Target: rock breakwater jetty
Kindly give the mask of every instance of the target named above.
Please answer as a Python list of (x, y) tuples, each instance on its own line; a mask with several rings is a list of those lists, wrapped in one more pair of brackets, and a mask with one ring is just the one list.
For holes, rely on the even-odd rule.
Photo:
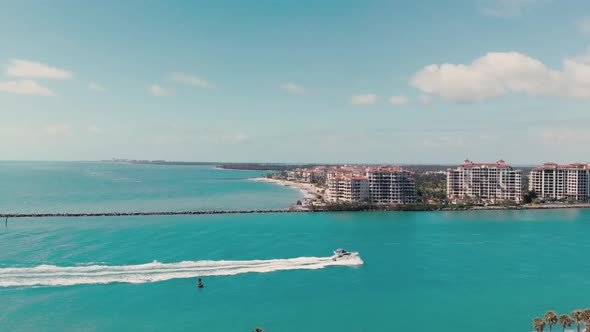
[(116, 217), (139, 216), (156, 216), (189, 215), (204, 215), (227, 214), (253, 214), (276, 213), (284, 213), (307, 212), (299, 209), (257, 209), (255, 210), (219, 210), (197, 211), (166, 211), (144, 212), (111, 212), (67, 213), (0, 213), (0, 218), (38, 218), (61, 217)]

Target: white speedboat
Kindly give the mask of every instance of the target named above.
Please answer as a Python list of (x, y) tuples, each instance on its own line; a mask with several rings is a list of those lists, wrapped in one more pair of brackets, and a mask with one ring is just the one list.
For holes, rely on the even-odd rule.
[(337, 261), (337, 260), (348, 259), (358, 256), (360, 254), (357, 252), (349, 252), (344, 249), (340, 248), (338, 249), (336, 249), (333, 253), (335, 254), (332, 256), (332, 260)]

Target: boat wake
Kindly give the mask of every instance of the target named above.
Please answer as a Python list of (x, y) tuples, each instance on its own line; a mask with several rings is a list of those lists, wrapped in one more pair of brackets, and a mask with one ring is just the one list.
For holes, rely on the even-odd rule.
[(348, 259), (335, 261), (330, 257), (304, 257), (284, 259), (234, 261), (185, 261), (174, 263), (163, 263), (156, 261), (147, 264), (110, 266), (109, 265), (67, 266), (42, 265), (34, 267), (0, 268), (0, 287), (55, 286), (65, 286), (89, 284), (130, 283), (136, 284), (163, 281), (172, 279), (211, 276), (218, 276), (235, 275), (245, 273), (263, 273), (288, 270), (315, 269), (320, 269), (330, 266), (354, 266), (364, 264), (359, 256)]

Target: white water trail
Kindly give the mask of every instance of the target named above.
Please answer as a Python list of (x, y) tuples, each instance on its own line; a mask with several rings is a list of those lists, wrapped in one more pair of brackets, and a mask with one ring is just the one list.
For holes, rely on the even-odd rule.
[(42, 265), (34, 267), (0, 268), (0, 287), (55, 286), (66, 286), (88, 284), (128, 283), (136, 284), (161, 281), (180, 278), (192, 278), (196, 277), (234, 275), (244, 273), (263, 273), (286, 270), (315, 269), (320, 269), (330, 266), (354, 266), (364, 264), (359, 256), (335, 261), (330, 257), (304, 257), (284, 259), (234, 261), (211, 261), (207, 260), (199, 261), (185, 261), (174, 263), (163, 263), (156, 261), (148, 264), (111, 266), (107, 265), (69, 266), (65, 267), (52, 265)]

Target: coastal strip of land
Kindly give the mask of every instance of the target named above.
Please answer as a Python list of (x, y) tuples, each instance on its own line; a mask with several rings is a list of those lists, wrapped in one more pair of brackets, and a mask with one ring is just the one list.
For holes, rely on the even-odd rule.
[(528, 210), (551, 209), (583, 209), (590, 208), (590, 203), (567, 203), (563, 202), (536, 204), (536, 203), (505, 205), (481, 205), (459, 204), (423, 203), (380, 205), (375, 205), (358, 202), (340, 203), (327, 202), (320, 205), (315, 205), (311, 202), (319, 202), (321, 198), (325, 198), (325, 189), (318, 186), (314, 183), (297, 182), (281, 178), (258, 177), (250, 180), (270, 183), (274, 184), (298, 189), (305, 193), (305, 199), (311, 201), (296, 210), (299, 212), (342, 212), (346, 211), (350, 212), (391, 211), (467, 211), (472, 210), (476, 211), (481, 210)]

